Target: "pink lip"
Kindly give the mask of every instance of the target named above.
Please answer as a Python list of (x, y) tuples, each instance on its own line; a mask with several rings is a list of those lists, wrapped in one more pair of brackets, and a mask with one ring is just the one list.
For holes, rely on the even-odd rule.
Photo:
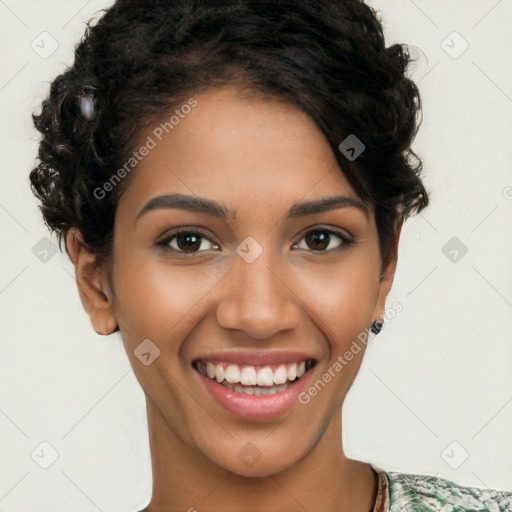
[(235, 351), (217, 352), (214, 354), (208, 354), (196, 357), (195, 360), (200, 360), (204, 362), (210, 361), (214, 363), (220, 363), (224, 362), (242, 365), (250, 365), (259, 366), (286, 363), (299, 362), (311, 359), (318, 360), (313, 356), (304, 352), (290, 351), (278, 351), (274, 350), (270, 352), (264, 351)]
[(305, 373), (301, 378), (285, 390), (281, 392), (270, 395), (250, 395), (235, 392), (223, 386), (216, 381), (205, 376), (198, 371), (194, 370), (208, 392), (226, 409), (236, 415), (251, 419), (270, 418), (278, 417), (283, 414), (298, 402), (298, 397), (308, 386), (313, 374), (313, 368)]

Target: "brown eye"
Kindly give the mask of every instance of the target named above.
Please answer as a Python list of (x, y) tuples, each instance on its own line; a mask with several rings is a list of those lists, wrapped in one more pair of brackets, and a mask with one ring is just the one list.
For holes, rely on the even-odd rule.
[(329, 246), (331, 235), (325, 231), (312, 231), (307, 234), (305, 238), (307, 246), (313, 250), (318, 250), (323, 251)]
[(173, 234), (158, 242), (158, 245), (168, 250), (184, 254), (193, 254), (200, 253), (214, 248), (220, 247), (203, 234), (199, 232), (183, 230)]
[(300, 241), (304, 240), (305, 242), (301, 247), (299, 242), (292, 247), (296, 248), (310, 250), (313, 252), (322, 253), (328, 253), (352, 244), (355, 242), (352, 239), (342, 233), (326, 229), (315, 229), (309, 231)]
[(193, 233), (181, 233), (175, 236), (176, 240), (176, 244), (179, 250), (186, 251), (190, 250), (194, 252), (200, 249), (201, 245), (201, 241), (202, 237), (197, 235)]

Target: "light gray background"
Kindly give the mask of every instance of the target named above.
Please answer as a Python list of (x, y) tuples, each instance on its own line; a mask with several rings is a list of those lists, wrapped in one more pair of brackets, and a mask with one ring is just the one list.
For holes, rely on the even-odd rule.
[[(362, 369), (344, 405), (344, 442), (347, 455), (395, 471), (435, 474), (463, 484), (512, 490), (512, 370), (512, 184), (511, 157), (512, 73), (510, 65), (512, 4), (511, 0), (373, 0), (369, 3), (382, 12), (387, 43), (404, 42), (420, 48), (412, 77), (418, 82), (424, 104), (424, 121), (414, 147), (425, 162), (425, 183), (431, 194), (431, 207), (404, 224), (395, 283), (387, 304), (399, 301), (404, 308), (370, 344)], [(1, 54), (0, 82), (1, 176), (0, 199), (0, 323), (2, 330), (0, 369), (0, 511), (124, 511), (141, 509), (151, 497), (151, 475), (144, 397), (133, 375), (118, 333), (107, 338), (96, 335), (80, 303), (74, 279), (74, 269), (64, 253), (49, 254), (45, 263), (31, 250), (47, 233), (29, 188), (28, 176), (37, 152), (37, 135), (29, 117), (47, 94), (49, 83), (72, 62), (73, 50), (89, 18), (110, 1), (28, 1), (0, 0)], [(454, 263), (443, 252), (443, 247), (456, 236), (469, 250)], [(41, 442), (48, 442), (59, 457), (46, 470), (39, 466), (51, 463), (52, 449)], [(459, 56), (465, 39), (470, 47)], [(52, 54), (52, 38), (59, 44)]]

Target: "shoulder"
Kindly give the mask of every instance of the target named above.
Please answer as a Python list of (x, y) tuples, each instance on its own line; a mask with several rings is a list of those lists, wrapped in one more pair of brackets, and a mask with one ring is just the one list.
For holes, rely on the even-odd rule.
[(482, 488), (462, 486), (441, 477), (393, 472), (386, 472), (389, 484), (390, 512), (463, 512), (470, 511), (499, 512), (512, 512), (512, 492), (501, 491)]

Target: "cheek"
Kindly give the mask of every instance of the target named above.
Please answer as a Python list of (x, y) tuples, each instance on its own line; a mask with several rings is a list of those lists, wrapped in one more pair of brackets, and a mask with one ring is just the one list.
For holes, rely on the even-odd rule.
[(183, 331), (194, 322), (201, 308), (201, 303), (207, 300), (208, 293), (223, 274), (214, 268), (199, 272), (199, 266), (191, 265), (178, 265), (167, 262), (162, 258), (152, 255), (146, 250), (131, 250), (128, 255), (119, 251), (124, 256), (114, 259), (114, 285), (116, 290), (117, 304), (116, 314), (121, 328), (125, 327), (126, 333), (167, 343), (171, 339), (179, 337), (179, 333)]
[(311, 298), (318, 327), (326, 335), (329, 348), (329, 355), (323, 367), (323, 372), (320, 378), (323, 382), (328, 382), (327, 387), (332, 391), (319, 394), (327, 410), (333, 410), (342, 404), (360, 368), (366, 348), (367, 337), (378, 294), (378, 283), (375, 278), (374, 269), (367, 267), (362, 256), (356, 264), (347, 265), (335, 272), (330, 271), (327, 276), (317, 275), (315, 281), (320, 286), (315, 288), (315, 294)]
[(309, 304), (316, 318), (333, 342), (337, 341), (342, 342), (347, 341), (370, 325), (378, 294), (378, 283), (375, 278), (375, 272), (369, 260), (362, 254), (360, 254), (338, 266), (327, 266), (302, 274), (301, 281), (302, 296), (305, 304)]

